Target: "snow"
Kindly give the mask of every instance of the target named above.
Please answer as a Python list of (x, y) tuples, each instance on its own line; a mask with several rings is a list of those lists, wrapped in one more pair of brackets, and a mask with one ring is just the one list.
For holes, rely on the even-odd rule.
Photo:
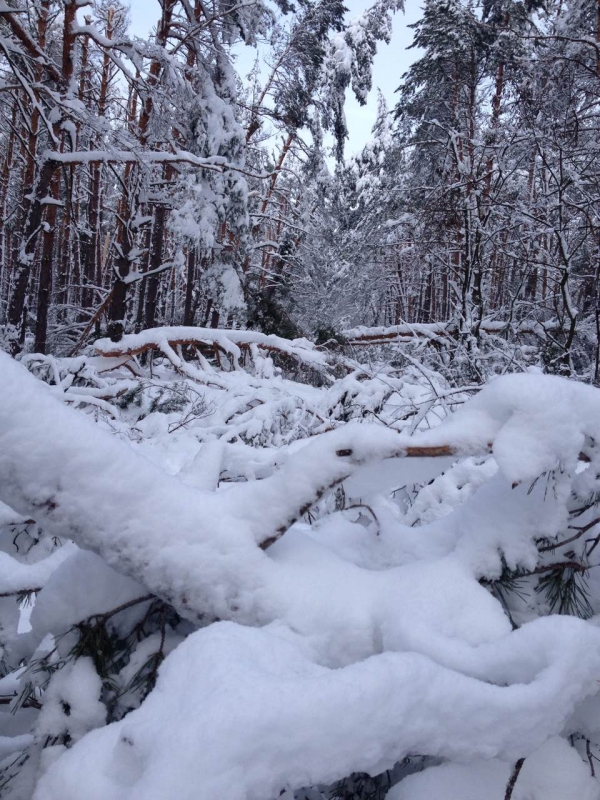
[(36, 734), (40, 737), (63, 737), (69, 735), (69, 742), (76, 742), (92, 729), (102, 726), (106, 721), (106, 707), (100, 701), (102, 683), (90, 658), (83, 657), (64, 667), (53, 676), (44, 694), (44, 703), (36, 724)]
[(20, 561), (6, 553), (0, 551), (0, 594), (16, 594), (39, 589), (44, 586), (54, 571), (68, 558), (72, 555), (76, 548), (72, 544), (67, 543), (45, 558), (35, 563), (28, 564)]
[[(108, 150), (95, 150), (60, 152), (56, 150), (44, 150), (40, 157), (42, 161), (48, 161), (60, 164), (120, 163), (137, 162), (142, 158), (141, 153), (133, 150), (123, 150), (112, 149)], [(147, 163), (186, 163), (204, 169), (213, 170), (221, 173), (228, 169), (236, 169), (236, 167), (227, 163), (226, 159), (219, 156), (214, 156), (203, 158), (184, 150), (176, 150), (172, 153), (161, 151), (144, 151), (142, 160)], [(90, 28), (87, 32), (94, 30)]]
[(25, 521), (25, 518), (15, 512), (15, 511), (5, 504), (0, 502), (0, 525), (4, 526), (5, 525), (10, 524), (21, 523)]
[[(86, 418), (57, 403), (41, 385), (7, 357), (4, 372), (8, 389), (0, 408), (0, 469), (2, 498), (21, 513), (34, 514), (49, 532), (59, 533), (100, 554), (114, 569), (126, 572), (192, 620), (207, 613), (253, 624), (284, 618), (294, 591), (278, 578), (283, 573), (273, 554), (267, 555), (255, 545), (278, 539), (327, 488), (344, 480), (363, 465), (400, 455), (409, 447), (450, 445), (458, 452), (482, 452), (491, 442), (502, 473), (492, 480), (503, 488), (494, 507), (483, 486), (460, 515), (449, 519), (446, 550), (453, 548), (478, 578), (487, 567), (497, 569), (499, 546), (514, 564), (532, 566), (532, 538), (556, 533), (547, 517), (555, 516), (551, 502), (542, 514), (542, 494), (527, 487), (511, 488), (514, 481), (534, 480), (544, 470), (575, 465), (586, 436), (599, 440), (600, 408), (593, 389), (556, 378), (514, 375), (494, 381), (443, 425), (410, 439), (381, 426), (351, 424), (313, 439), (290, 454), (273, 474), (259, 481), (232, 485), (222, 492), (201, 491), (185, 485), (135, 454), (130, 445), (109, 436)], [(552, 391), (557, 403), (537, 410), (540, 385)], [(398, 534), (409, 549), (413, 534), (399, 526)], [(501, 517), (510, 499), (513, 519), (501, 526)], [(410, 480), (411, 460), (405, 459), (407, 477), (394, 476), (394, 481)], [(487, 515), (490, 534), (478, 535)], [(22, 430), (26, 430), (32, 444), (24, 447)], [(579, 413), (566, 415), (565, 406)]]
[(70, 546), (71, 554), (53, 572), (36, 599), (36, 603), (30, 618), (33, 634), (39, 642), (47, 633), (60, 634), (77, 623), (96, 615), (103, 614), (140, 597), (147, 595), (147, 591), (135, 581), (114, 571), (96, 554)]
[[(563, 739), (552, 737), (526, 759), (515, 784), (512, 800), (597, 800), (600, 796), (600, 787), (590, 774), (589, 766), (585, 765), (575, 750)], [(496, 759), (465, 764), (444, 764), (426, 769), (421, 773), (409, 776), (388, 793), (386, 800), (476, 800), (504, 800), (507, 786), (512, 770), (512, 765)]]
[(372, 327), (360, 326), (355, 328), (344, 330), (343, 335), (345, 339), (351, 340), (371, 340), (375, 341), (380, 339), (395, 338), (413, 338), (417, 337), (434, 338), (441, 336), (448, 336), (453, 329), (453, 326), (447, 323), (411, 323), (385, 327), (381, 326)]
[[(111, 437), (87, 419), (56, 402), (47, 389), (7, 357), (2, 358), (7, 391), (0, 406), (0, 492), (13, 508), (32, 511), (48, 532), (55, 532), (99, 553), (115, 569), (125, 571), (176, 606), (186, 616), (210, 612), (225, 619), (233, 615), (246, 621), (269, 620), (273, 612), (256, 605), (256, 588), (270, 582), (274, 563), (255, 545), (277, 537), (299, 517), (303, 508), (316, 501), (326, 486), (344, 479), (362, 463), (402, 452), (407, 443), (397, 433), (377, 426), (351, 425), (318, 438), (289, 457), (280, 470), (264, 480), (231, 487), (225, 503), (213, 492), (199, 493), (137, 456), (128, 445)], [(443, 441), (433, 433), (425, 436), (426, 444)], [(22, 430), (26, 430), (32, 446), (24, 446)]]
[[(437, 322), (433, 323), (406, 323), (389, 326), (360, 326), (344, 330), (342, 334), (344, 338), (353, 343), (373, 343), (389, 341), (408, 341), (418, 339), (441, 339), (455, 335), (458, 329), (455, 322)], [(543, 334), (545, 330), (550, 332), (560, 327), (556, 320), (547, 320), (543, 324), (527, 321), (510, 323), (511, 331), (515, 334)], [(500, 333), (506, 330), (507, 326), (506, 322), (486, 318), (482, 320), (480, 328), (482, 332), (490, 334)], [(401, 223), (393, 221), (388, 221), (388, 226)]]
[(326, 364), (326, 355), (320, 351), (307, 339), (288, 340), (272, 334), (268, 335), (256, 331), (219, 329), (195, 327), (173, 326), (145, 330), (139, 333), (125, 335), (118, 344), (106, 339), (97, 340), (93, 347), (102, 355), (109, 356), (113, 353), (133, 353), (151, 345), (161, 349), (168, 343), (183, 343), (216, 344), (238, 362), (241, 354), (240, 347), (253, 345), (268, 350), (276, 350), (296, 357), (303, 362), (317, 366)]
[(23, 735), (11, 736), (4, 736), (0, 735), (0, 760), (2, 760), (13, 753), (21, 751), (27, 748), (33, 741), (33, 736), (29, 734), (21, 734)]
[[(466, 673), (455, 672), (418, 653), (384, 653), (334, 671), (311, 661), (304, 646), (290, 630), (245, 628), (231, 623), (218, 623), (189, 636), (163, 663), (155, 691), (123, 720), (92, 732), (55, 762), (40, 780), (33, 800), (79, 799), (82, 765), (86, 764), (86, 797), (90, 800), (160, 800), (172, 796), (187, 800), (203, 797), (226, 797), (230, 800), (258, 800), (279, 795), (281, 789), (331, 781), (356, 770), (376, 773), (391, 766), (408, 752), (425, 752), (449, 758), (517, 758), (534, 752), (551, 736), (559, 733), (578, 695), (595, 692), (600, 659), (600, 633), (581, 621), (558, 618), (538, 620), (502, 639), (470, 650), (471, 669)], [(474, 676), (486, 671), (486, 680)]]
[[(16, 639), (15, 652), (66, 660), (43, 694), (35, 736), (70, 737), (70, 747), (44, 754), (35, 800), (79, 797), (82, 771), (86, 773), (86, 797), (125, 800), (202, 796), (263, 800), (303, 786), (330, 782), (357, 770), (376, 774), (414, 752), (462, 763), (433, 767), (401, 783), (427, 793), (438, 777), (448, 791), (481, 774), (494, 793), (515, 759), (527, 756), (519, 792), (543, 790), (535, 766), (560, 735), (573, 730), (595, 730), (585, 704), (596, 704), (600, 669), (600, 626), (557, 614), (527, 621), (515, 632), (501, 602), (480, 582), (496, 579), (505, 567), (532, 571), (545, 563), (535, 542), (564, 535), (573, 491), (584, 497), (598, 490), (596, 442), (600, 439), (600, 400), (597, 390), (559, 378), (530, 374), (497, 378), (441, 423), (423, 389), (406, 381), (353, 375), (324, 390), (293, 385), (277, 375), (260, 378), (234, 369), (213, 375), (221, 384), (202, 400), (223, 397), (213, 418), (187, 428), (171, 411), (95, 421), (59, 400), (86, 395), (68, 376), (84, 369), (99, 392), (118, 384), (96, 374), (84, 357), (68, 365), (29, 359), (31, 368), (47, 370), (55, 386), (39, 382), (22, 366), (0, 353), (4, 392), (0, 396), (0, 497), (6, 522), (33, 517), (47, 535), (70, 541), (32, 565), (18, 553), (0, 553), (0, 574), (11, 587), (34, 569), (42, 587), (31, 617), (32, 632)], [(114, 682), (125, 697), (147, 660), (166, 654), (154, 689), (141, 704), (131, 692), (130, 713), (106, 727), (100, 680), (89, 659), (71, 660), (74, 624), (106, 614), (113, 632), (126, 634), (148, 607), (148, 594), (168, 602), (186, 621), (186, 632), (155, 633), (134, 646)], [(375, 413), (403, 394), (417, 413), (414, 436), (389, 427), (354, 420), (328, 431), (255, 450), (242, 441), (226, 441), (226, 429), (263, 432), (279, 407), (299, 416), (310, 402), (325, 426), (344, 406), (341, 395), (360, 396)], [(187, 329), (159, 329), (124, 340), (128, 353), (155, 342), (171, 342)], [(223, 348), (238, 359), (241, 346), (261, 347), (261, 341), (229, 331)], [(568, 752), (565, 769), (586, 800), (591, 786)], [(12, 693), (32, 676), (29, 672), (6, 679)], [(336, 491), (345, 501), (336, 511)]]
[(0, 696), (8, 696), (14, 694), (18, 691), (20, 684), (20, 679), (25, 669), (24, 667), (23, 667), (0, 678)]
[(506, 375), (491, 382), (450, 418), (445, 426), (449, 438), (464, 436), (469, 428), (469, 435), (480, 441), (487, 438), (493, 445), (493, 455), (500, 469), (511, 482), (533, 481), (545, 472), (561, 467), (567, 470), (574, 470), (581, 451), (585, 449), (586, 442), (597, 441), (600, 434), (600, 399), (597, 388), (550, 375), (525, 374), (521, 375)]

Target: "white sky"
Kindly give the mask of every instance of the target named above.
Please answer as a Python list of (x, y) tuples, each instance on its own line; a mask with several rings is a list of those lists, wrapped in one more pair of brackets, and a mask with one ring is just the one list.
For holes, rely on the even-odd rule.
[[(421, 0), (405, 0), (405, 13), (396, 15), (393, 24), (393, 36), (389, 45), (381, 44), (374, 63), (373, 80), (373, 90), (366, 105), (361, 108), (349, 91), (347, 96), (346, 113), (350, 136), (346, 146), (346, 157), (360, 150), (369, 139), (376, 114), (376, 88), (380, 88), (392, 109), (395, 103), (394, 92), (398, 86), (402, 75), (418, 55), (417, 51), (407, 49), (411, 42), (413, 31), (406, 26), (414, 22), (421, 16)], [(160, 11), (158, 0), (130, 0), (131, 34), (142, 36), (146, 36), (158, 20)], [(345, 4), (349, 9), (349, 18), (356, 16), (372, 4), (372, 0), (345, 0)], [(247, 63), (252, 64), (254, 54)]]

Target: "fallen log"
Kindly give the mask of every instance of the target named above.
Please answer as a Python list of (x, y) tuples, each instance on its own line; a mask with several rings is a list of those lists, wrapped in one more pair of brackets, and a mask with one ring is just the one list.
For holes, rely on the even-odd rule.
[(128, 334), (116, 343), (107, 338), (94, 342), (94, 349), (103, 356), (120, 358), (128, 355), (132, 357), (151, 350), (159, 350), (171, 360), (177, 348), (187, 345), (197, 347), (217, 348), (225, 353), (232, 359), (234, 367), (238, 366), (239, 359), (243, 351), (252, 352), (253, 348), (269, 353), (276, 353), (292, 357), (315, 368), (321, 368), (327, 366), (327, 356), (307, 339), (298, 339), (290, 340), (274, 335), (268, 335), (255, 331), (205, 328), (186, 326), (171, 326), (145, 330), (137, 334)]
[[(407, 323), (391, 326), (368, 327), (362, 326), (344, 331), (342, 335), (347, 344), (355, 346), (375, 345), (391, 342), (405, 343), (430, 340), (434, 341), (457, 338), (459, 330), (457, 323), (453, 321), (438, 323)], [(508, 332), (516, 336), (526, 335), (541, 336), (548, 332), (557, 330), (560, 326), (559, 321), (549, 321), (545, 322), (527, 321), (515, 323), (493, 320), (484, 320), (480, 326), (480, 331), (490, 335)]]

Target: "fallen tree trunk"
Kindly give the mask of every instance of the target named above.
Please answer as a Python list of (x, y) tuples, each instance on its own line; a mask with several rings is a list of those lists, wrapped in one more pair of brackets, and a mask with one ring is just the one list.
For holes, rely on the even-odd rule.
[[(406, 343), (417, 340), (424, 341), (429, 340), (433, 341), (456, 338), (459, 331), (458, 325), (454, 321), (439, 323), (407, 323), (393, 326), (373, 327), (367, 327), (363, 326), (343, 331), (342, 336), (347, 343), (354, 346), (379, 344), (391, 342)], [(516, 336), (526, 335), (541, 336), (550, 331), (556, 331), (559, 326), (558, 321), (550, 321), (542, 323), (534, 321), (527, 321), (516, 323), (492, 320), (483, 320), (478, 330), (489, 335), (508, 332)]]
[(126, 335), (116, 343), (107, 338), (94, 342), (94, 349), (104, 357), (122, 357), (128, 355), (132, 357), (151, 350), (158, 350), (171, 359), (176, 348), (187, 345), (197, 347), (218, 348), (232, 358), (234, 366), (238, 366), (239, 359), (243, 351), (251, 352), (254, 347), (267, 353), (276, 353), (294, 358), (315, 368), (325, 367), (327, 363), (327, 356), (306, 339), (289, 340), (275, 335), (267, 335), (256, 331), (204, 328), (188, 326), (173, 326), (147, 329), (137, 334)]

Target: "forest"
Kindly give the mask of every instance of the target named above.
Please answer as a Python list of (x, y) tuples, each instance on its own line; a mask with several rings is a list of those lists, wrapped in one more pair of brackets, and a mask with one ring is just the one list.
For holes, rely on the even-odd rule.
[[(139, 37), (125, 0), (0, 0), (0, 799), (32, 800), (600, 800), (600, 0), (377, 0), (355, 15), (339, 0), (146, 0), (152, 31)], [(374, 62), (406, 11), (420, 8), (411, 29), (413, 57), (390, 99), (374, 86)], [(349, 153), (348, 98), (378, 107), (370, 139), (356, 154)]]

